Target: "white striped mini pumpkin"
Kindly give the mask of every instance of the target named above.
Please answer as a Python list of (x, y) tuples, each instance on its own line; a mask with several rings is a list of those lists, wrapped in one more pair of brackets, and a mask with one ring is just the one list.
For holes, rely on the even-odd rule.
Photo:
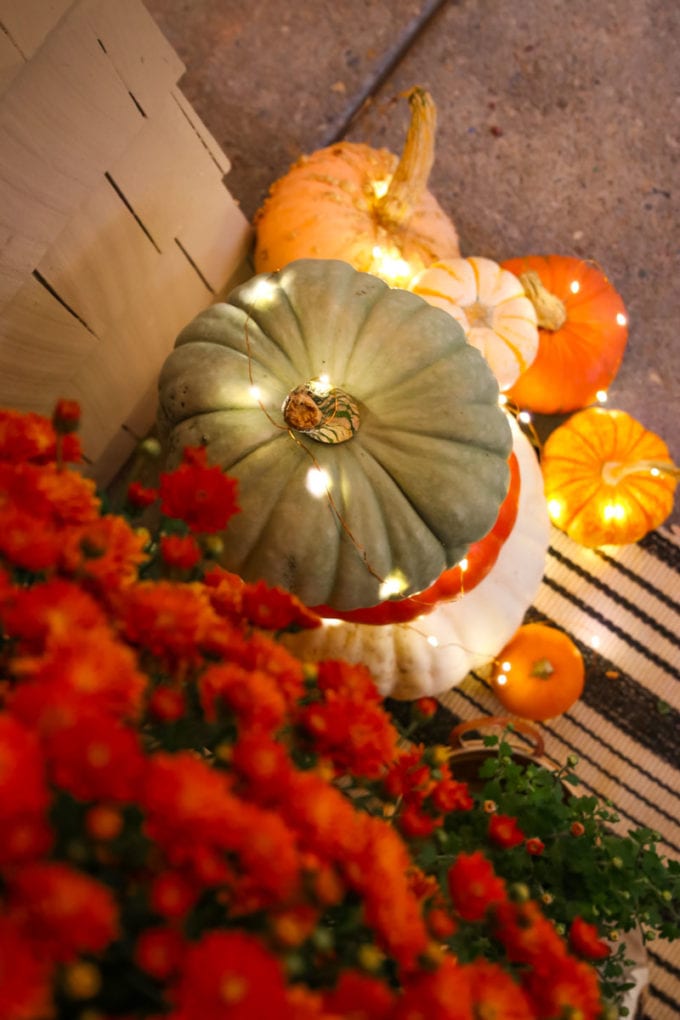
[(463, 327), (468, 342), (482, 353), (494, 373), (502, 391), (510, 388), (535, 359), (538, 348), (538, 330), (535, 308), (525, 293), (520, 280), (493, 260), (482, 257), (445, 259), (436, 262), (416, 276), (409, 288), (433, 305), (450, 313)]

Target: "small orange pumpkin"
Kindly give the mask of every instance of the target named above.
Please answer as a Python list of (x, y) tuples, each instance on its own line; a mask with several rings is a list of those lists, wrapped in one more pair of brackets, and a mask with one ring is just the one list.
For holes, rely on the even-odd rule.
[(257, 273), (275, 271), (300, 258), (341, 259), (357, 269), (379, 276), (392, 285), (406, 286), (412, 276), (436, 259), (459, 255), (459, 242), (455, 227), (426, 186), (433, 162), (436, 110), (432, 97), (420, 87), (408, 92), (411, 120), (401, 159), (386, 149), (378, 150), (362, 143), (340, 142), (303, 157), (271, 187), (268, 197), (255, 216), (256, 241), (254, 260)]
[(618, 371), (628, 339), (627, 316), (622, 299), (606, 276), (591, 263), (570, 256), (549, 255), (515, 258), (503, 262), (502, 266), (519, 277), (526, 293), (536, 308), (539, 328), (538, 353), (528, 369), (522, 373), (508, 392), (508, 397), (521, 408), (540, 413), (563, 413), (579, 409), (595, 401), (598, 391), (606, 390)]
[(679, 471), (671, 459), (668, 448), (662, 439), (624, 411), (592, 407), (576, 413), (549, 436), (542, 450), (541, 463), (549, 515), (552, 521), (575, 541), (585, 546), (634, 544), (663, 522), (672, 510)]
[(578, 648), (565, 632), (543, 623), (530, 623), (522, 626), (501, 652), (494, 667), (490, 681), (495, 695), (506, 710), (524, 719), (543, 721), (565, 713), (582, 694), (585, 680), (585, 671), (583, 658)]

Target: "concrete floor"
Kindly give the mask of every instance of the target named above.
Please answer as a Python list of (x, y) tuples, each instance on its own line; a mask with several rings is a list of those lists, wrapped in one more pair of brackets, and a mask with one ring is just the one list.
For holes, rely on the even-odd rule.
[[(145, 0), (147, 7), (188, 68), (180, 86), (232, 162), (226, 185), (250, 218), (273, 182), (299, 156), (343, 137), (400, 152), (408, 117), (407, 105), (395, 99), (414, 83), (426, 87), (436, 100), (439, 116), (437, 156), (429, 185), (458, 227), (463, 255), (484, 255), (497, 260), (529, 253), (563, 253), (591, 259), (605, 271), (624, 299), (630, 318), (629, 346), (611, 391), (608, 406), (623, 408), (665, 439), (680, 464), (680, 286), (680, 60), (680, 6), (672, 0), (366, 0), (310, 0), (296, 5), (274, 0)], [(680, 529), (680, 498), (668, 523)], [(538, 422), (545, 433), (555, 422)]]

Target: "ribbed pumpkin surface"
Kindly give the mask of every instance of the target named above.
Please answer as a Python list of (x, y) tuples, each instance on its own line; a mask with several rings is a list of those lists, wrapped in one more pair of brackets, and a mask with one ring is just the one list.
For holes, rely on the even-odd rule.
[[(311, 606), (322, 603), (346, 610), (385, 600), (385, 581), (397, 582), (390, 590), (404, 597), (426, 587), (492, 527), (509, 484), (510, 428), (498, 404), (498, 386), (480, 354), (466, 343), (458, 323), (413, 294), (396, 289), (337, 260), (299, 260), (277, 273), (258, 275), (192, 321), (182, 332), (159, 377), (159, 427), (170, 465), (177, 463), (185, 446), (207, 445), (208, 459), (238, 478), (241, 512), (229, 522), (222, 563), (248, 580), (261, 579), (289, 590)], [(292, 389), (321, 377), (351, 396), (359, 410), (360, 426), (350, 440), (328, 445), (288, 426), (281, 409)], [(310, 491), (310, 481), (325, 479), (320, 495)]]

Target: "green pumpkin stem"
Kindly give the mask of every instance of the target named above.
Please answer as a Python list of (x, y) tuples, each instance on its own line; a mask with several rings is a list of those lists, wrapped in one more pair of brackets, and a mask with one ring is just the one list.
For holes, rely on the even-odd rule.
[(386, 193), (376, 205), (376, 213), (379, 221), (385, 224), (405, 225), (415, 210), (426, 188), (434, 160), (434, 145), (436, 126), (436, 106), (430, 94), (421, 87), (415, 87), (407, 93), (411, 112), (411, 118), (403, 151)]
[(537, 678), (547, 680), (553, 675), (556, 670), (548, 658), (544, 657), (534, 661), (530, 675)]
[(565, 306), (561, 299), (547, 289), (542, 282), (538, 273), (534, 270), (528, 270), (518, 276), (524, 290), (536, 310), (538, 327), (555, 332), (562, 327), (566, 321), (567, 315)]
[(286, 423), (293, 431), (301, 432), (317, 441), (328, 444), (335, 444), (349, 440), (359, 428), (360, 418), (357, 404), (351, 396), (339, 388), (331, 387), (319, 380), (313, 380), (295, 388), (288, 395), (283, 406), (283, 416)]

